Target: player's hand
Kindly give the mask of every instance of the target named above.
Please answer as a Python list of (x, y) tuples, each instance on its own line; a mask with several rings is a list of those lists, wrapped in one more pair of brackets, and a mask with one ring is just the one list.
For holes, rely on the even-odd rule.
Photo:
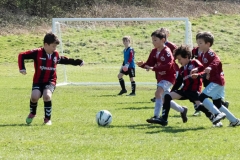
[(198, 68), (193, 68), (195, 69), (192, 69), (190, 73), (191, 75), (198, 72)]
[(149, 67), (149, 70), (153, 70), (153, 67)]
[(144, 68), (149, 70), (150, 68), (150, 66), (146, 65), (145, 64)]
[(122, 71), (126, 71), (124, 72), (128, 71), (129, 64), (125, 64), (122, 69), (124, 70)]
[(199, 75), (197, 73), (193, 73), (192, 75), (191, 73), (191, 77), (194, 79), (196, 79)]
[(205, 68), (205, 73), (210, 74), (211, 68), (212, 67), (209, 67)]
[(24, 75), (26, 75), (26, 73), (27, 75), (26, 70), (20, 70), (19, 72)]
[(142, 61), (137, 61), (136, 63), (139, 67), (143, 65), (145, 63)]
[(82, 64), (81, 62), (80, 67), (84, 65), (84, 61), (82, 61)]
[(209, 80), (210, 76), (210, 74), (207, 74), (206, 77), (207, 80)]

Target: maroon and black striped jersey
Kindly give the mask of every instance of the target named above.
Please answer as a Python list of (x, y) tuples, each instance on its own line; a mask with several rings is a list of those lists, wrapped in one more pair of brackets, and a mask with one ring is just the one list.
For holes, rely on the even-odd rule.
[(57, 64), (66, 64), (77, 65), (81, 65), (83, 61), (79, 59), (70, 59), (64, 56), (59, 56), (59, 53), (56, 51), (51, 54), (47, 54), (44, 48), (38, 48), (36, 49), (27, 51), (19, 53), (18, 60), (19, 70), (26, 70), (24, 60), (27, 59), (33, 59), (35, 71), (33, 79), (33, 83), (47, 83), (49, 82), (55, 85), (56, 85), (57, 78), (56, 69)]
[(202, 79), (199, 75), (199, 77), (195, 79), (192, 78), (190, 73), (192, 69), (197, 68), (198, 68), (198, 73), (202, 74), (204, 69), (203, 65), (197, 60), (193, 59), (194, 60), (190, 60), (188, 64), (184, 66), (181, 67), (180, 70), (179, 74), (183, 83), (183, 87), (182, 90), (192, 91), (196, 91), (201, 92), (202, 86)]

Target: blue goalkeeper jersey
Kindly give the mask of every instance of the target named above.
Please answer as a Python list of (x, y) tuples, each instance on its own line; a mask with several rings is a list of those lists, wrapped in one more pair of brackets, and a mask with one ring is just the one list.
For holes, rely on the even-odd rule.
[(129, 63), (129, 68), (135, 68), (135, 61), (134, 63), (135, 54), (134, 49), (132, 47), (128, 47), (128, 48), (123, 50), (124, 58), (123, 66), (124, 65), (128, 63)]

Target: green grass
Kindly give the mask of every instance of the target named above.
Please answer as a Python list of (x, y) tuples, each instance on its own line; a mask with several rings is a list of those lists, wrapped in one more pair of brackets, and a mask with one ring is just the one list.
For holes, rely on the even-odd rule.
[[(132, 36), (132, 45), (136, 52), (136, 59), (138, 60), (147, 58), (152, 47), (150, 34), (156, 29), (162, 27), (169, 28), (170, 32), (169, 40), (180, 46), (184, 41), (184, 25), (180, 22), (167, 22), (134, 22), (123, 24), (124, 23), (103, 24), (96, 23), (92, 24), (83, 24), (82, 28), (74, 30), (72, 27), (68, 30), (62, 26), (63, 50), (67, 56), (75, 58), (82, 58), (88, 63), (118, 64), (122, 62), (122, 55), (123, 45), (121, 40), (123, 36), (128, 35)], [(236, 64), (240, 62), (240, 50), (238, 46), (240, 45), (240, 33), (238, 32), (240, 25), (240, 15), (224, 15), (220, 14), (218, 15), (202, 16), (198, 18), (190, 18), (192, 25), (193, 42), (195, 46), (195, 36), (198, 31), (209, 30), (215, 35), (215, 41), (212, 47), (217, 53), (224, 63), (234, 63)], [(9, 62), (16, 62), (18, 53), (22, 51), (29, 50), (43, 45), (42, 44), (44, 33), (35, 35), (30, 33), (25, 35), (16, 35), (0, 36), (0, 45), (2, 46), (0, 49), (0, 63)], [(69, 28), (77, 25), (75, 24), (68, 24)]]
[[(182, 105), (189, 107), (189, 121), (183, 125), (179, 114), (172, 110), (170, 111), (169, 124), (167, 127), (147, 124), (145, 120), (153, 115), (153, 104), (149, 99), (153, 97), (156, 85), (138, 85), (138, 82), (156, 82), (153, 72), (147, 72), (139, 68), (136, 69), (137, 96), (133, 97), (121, 96), (115, 96), (120, 90), (119, 85), (99, 86), (65, 86), (57, 87), (53, 95), (53, 99), (52, 126), (43, 126), (43, 103), (41, 98), (39, 102), (37, 117), (33, 121), (32, 125), (28, 126), (25, 123), (25, 119), (29, 112), (29, 102), (33, 72), (33, 63), (26, 64), (28, 74), (25, 77), (18, 72), (17, 61), (18, 52), (40, 46), (42, 41), (42, 35), (17, 35), (1, 37), (0, 41), (1, 46), (0, 50), (1, 60), (0, 85), (1, 112), (0, 121), (0, 159), (66, 159), (87, 159), (91, 160), (104, 159), (127, 159), (132, 160), (138, 159), (142, 160), (153, 159), (203, 159), (234, 160), (239, 158), (240, 147), (239, 146), (240, 141), (238, 137), (240, 129), (239, 127), (233, 128), (227, 127), (229, 123), (227, 119), (223, 121), (224, 128), (213, 128), (210, 122), (205, 116), (195, 117), (192, 116), (194, 110), (192, 104), (187, 101), (176, 101)], [(240, 93), (238, 75), (240, 74), (239, 61), (238, 37), (237, 26), (239, 27), (239, 16), (219, 15), (214, 16), (202, 17), (192, 20), (194, 32), (201, 29), (210, 29), (207, 27), (216, 27), (213, 32), (216, 39), (214, 49), (218, 51), (222, 60), (226, 79), (226, 98), (230, 103), (230, 109), (235, 116), (239, 118), (240, 114), (239, 106), (240, 102), (239, 97)], [(121, 55), (107, 54), (105, 63), (102, 59), (105, 55), (98, 57), (95, 54), (85, 53), (89, 55), (86, 60), (88, 63), (82, 67), (69, 67), (68, 74), (70, 81), (83, 82), (118, 82), (117, 76), (122, 59)], [(98, 127), (95, 121), (95, 116), (98, 111), (103, 109), (107, 109), (113, 114), (113, 123), (108, 127)], [(139, 59), (146, 59), (148, 52), (143, 54), (139, 53)], [(142, 43), (146, 41), (146, 45), (150, 50), (151, 44), (148, 37)], [(232, 48), (228, 50), (227, 42), (231, 42)], [(124, 76), (125, 81), (129, 82), (128, 76)], [(130, 91), (130, 85), (127, 83), (127, 90)], [(93, 64), (89, 62), (100, 62), (100, 64)], [(149, 35), (152, 30), (148, 30), (146, 35)], [(141, 31), (137, 29), (133, 31), (137, 33)], [(121, 49), (122, 49), (121, 42), (118, 42)], [(77, 56), (72, 53), (68, 56)], [(213, 22), (208, 24), (209, 19)], [(86, 44), (86, 46), (91, 46), (91, 44)], [(115, 61), (111, 60), (118, 57)]]

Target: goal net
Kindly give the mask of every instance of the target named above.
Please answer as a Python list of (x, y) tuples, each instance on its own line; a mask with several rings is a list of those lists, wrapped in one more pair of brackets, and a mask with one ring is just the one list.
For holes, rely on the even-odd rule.
[[(191, 24), (188, 18), (52, 18), (52, 31), (59, 37), (60, 43), (57, 49), (61, 55), (71, 58), (75, 58), (83, 59), (86, 65), (80, 68), (75, 66), (67, 65), (58, 65), (57, 71), (58, 77), (58, 85), (75, 84), (75, 85), (114, 84), (118, 84), (117, 75), (123, 61), (123, 52), (124, 46), (122, 42), (122, 37), (127, 35), (131, 37), (131, 45), (135, 51), (135, 61), (142, 60), (147, 60), (149, 53), (153, 47), (151, 39), (151, 33), (159, 28), (166, 28), (171, 32), (168, 40), (174, 43), (178, 46), (182, 44), (186, 44), (193, 48), (192, 37)], [(151, 76), (149, 72), (147, 75), (144, 70), (136, 66), (136, 73), (138, 84), (157, 84), (153, 73)]]

